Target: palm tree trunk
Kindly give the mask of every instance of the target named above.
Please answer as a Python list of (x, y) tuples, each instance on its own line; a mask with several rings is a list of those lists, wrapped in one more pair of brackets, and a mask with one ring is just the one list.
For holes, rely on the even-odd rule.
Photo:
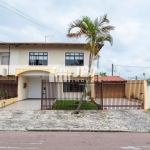
[(72, 112), (75, 114), (78, 114), (82, 105), (83, 99), (85, 95), (88, 84), (88, 83), (90, 79), (89, 74), (90, 76), (91, 67), (93, 59), (93, 54), (92, 49), (93, 51), (92, 46), (92, 39), (90, 42), (90, 51), (89, 62), (88, 75), (88, 80), (86, 82), (84, 90), (82, 94), (82, 98), (81, 98), (77, 108), (76, 111)]

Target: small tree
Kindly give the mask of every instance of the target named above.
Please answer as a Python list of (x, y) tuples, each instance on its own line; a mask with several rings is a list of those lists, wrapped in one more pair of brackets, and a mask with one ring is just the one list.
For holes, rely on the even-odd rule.
[(98, 72), (100, 73), (95, 73), (95, 76), (107, 76), (107, 73), (105, 72)]
[(99, 75), (102, 76), (107, 76), (107, 73), (105, 72), (100, 72)]

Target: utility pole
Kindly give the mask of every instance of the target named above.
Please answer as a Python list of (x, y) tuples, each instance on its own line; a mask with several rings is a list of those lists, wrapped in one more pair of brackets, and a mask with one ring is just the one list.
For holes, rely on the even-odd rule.
[(112, 63), (112, 75), (113, 77), (114, 66)]

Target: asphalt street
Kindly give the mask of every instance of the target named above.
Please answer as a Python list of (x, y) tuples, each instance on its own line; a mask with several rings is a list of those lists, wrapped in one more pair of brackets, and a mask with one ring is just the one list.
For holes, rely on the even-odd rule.
[(0, 150), (149, 150), (150, 148), (150, 134), (148, 133), (140, 133), (120, 132), (114, 132), (110, 133), (104, 132), (33, 132), (11, 131), (1, 131), (0, 134)]

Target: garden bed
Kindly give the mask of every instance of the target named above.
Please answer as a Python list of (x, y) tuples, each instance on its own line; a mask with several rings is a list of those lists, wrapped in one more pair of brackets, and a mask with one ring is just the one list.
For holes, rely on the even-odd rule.
[[(52, 107), (52, 110), (75, 110), (77, 108), (79, 101), (77, 100), (56, 100), (56, 101)], [(83, 101), (82, 103), (81, 110), (97, 110), (97, 107), (94, 103), (90, 102)]]

